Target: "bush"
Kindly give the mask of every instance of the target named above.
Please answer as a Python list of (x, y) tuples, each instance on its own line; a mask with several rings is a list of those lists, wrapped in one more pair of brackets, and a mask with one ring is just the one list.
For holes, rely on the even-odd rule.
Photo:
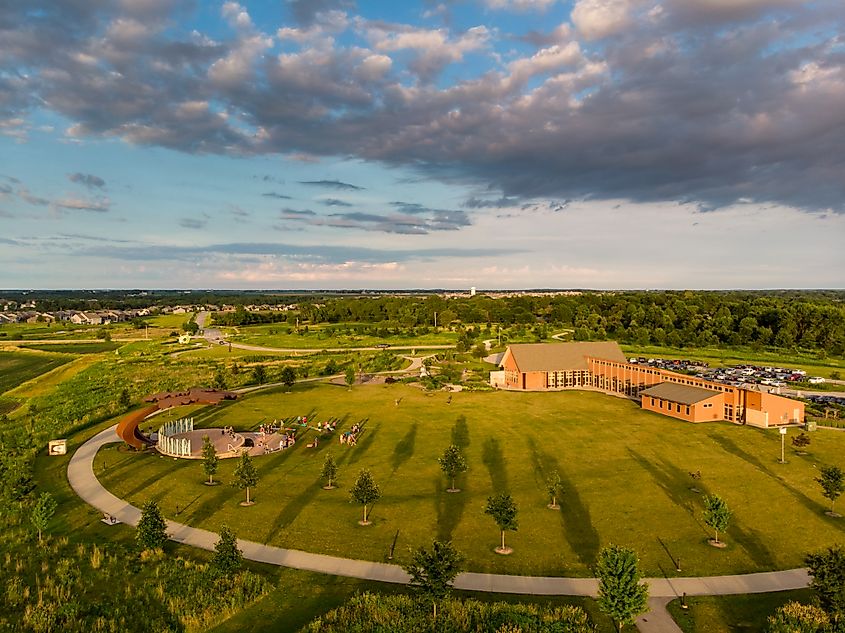
[(303, 629), (303, 633), (361, 633), (366, 632), (393, 633), (474, 633), (481, 630), (490, 632), (516, 630), (522, 633), (591, 633), (594, 629), (586, 612), (577, 606), (547, 607), (528, 604), (515, 604), (499, 602), (487, 603), (474, 600), (447, 600), (443, 602), (438, 618), (434, 620), (426, 602), (404, 595), (385, 596), (366, 593), (351, 599), (347, 604), (316, 619)]

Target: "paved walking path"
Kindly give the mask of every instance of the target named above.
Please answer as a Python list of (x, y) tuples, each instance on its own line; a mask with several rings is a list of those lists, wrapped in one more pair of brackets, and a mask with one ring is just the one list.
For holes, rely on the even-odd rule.
[[(806, 568), (782, 571), (741, 575), (647, 579), (649, 586), (651, 612), (640, 618), (637, 624), (641, 631), (674, 633), (679, 630), (665, 610), (665, 603), (685, 593), (690, 596), (701, 595), (723, 595), (770, 592), (804, 588), (810, 583)], [(238, 538), (238, 546), (249, 560), (329, 574), (391, 583), (406, 584), (410, 578), (398, 565), (342, 558), (276, 547)], [(101, 485), (93, 471), (95, 455), (102, 446), (119, 441), (114, 425), (102, 431), (83, 444), (73, 455), (68, 466), (68, 479), (75, 492), (85, 501), (100, 511), (110, 514), (124, 523), (135, 526), (140, 518), (140, 510), (112, 494)], [(465, 572), (456, 577), (455, 585), (458, 589), (487, 592), (538, 595), (567, 595), (592, 597), (597, 596), (598, 584), (596, 579), (506, 575)], [(180, 543), (211, 551), (219, 537), (216, 533), (167, 520), (167, 528), (171, 539)]]

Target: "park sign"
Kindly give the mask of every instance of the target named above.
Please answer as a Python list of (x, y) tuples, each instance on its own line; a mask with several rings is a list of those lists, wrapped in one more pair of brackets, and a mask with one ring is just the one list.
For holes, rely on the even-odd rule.
[(50, 440), (48, 443), (48, 455), (52, 456), (56, 456), (65, 455), (67, 451), (67, 439), (58, 439), (56, 440)]

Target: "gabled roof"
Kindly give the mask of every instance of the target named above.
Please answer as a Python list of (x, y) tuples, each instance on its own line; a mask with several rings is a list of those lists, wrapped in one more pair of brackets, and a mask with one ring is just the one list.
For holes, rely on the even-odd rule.
[(512, 356), (520, 372), (543, 371), (568, 371), (589, 370), (586, 358), (591, 357), (625, 363), (627, 360), (618, 344), (614, 341), (603, 341), (599, 342), (578, 342), (531, 344), (514, 344), (509, 346), (508, 351)]
[(644, 395), (657, 398), (679, 404), (690, 405), (706, 400), (715, 396), (721, 395), (722, 392), (681, 384), (665, 382), (640, 391), (640, 395)]

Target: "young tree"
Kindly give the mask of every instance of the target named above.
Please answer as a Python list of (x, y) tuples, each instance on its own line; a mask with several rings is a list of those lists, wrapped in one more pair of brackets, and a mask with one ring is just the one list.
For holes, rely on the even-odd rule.
[(214, 389), (221, 390), (225, 390), (227, 387), (225, 376), (222, 369), (220, 367), (216, 367), (212, 385)]
[(811, 439), (809, 435), (805, 432), (801, 432), (800, 434), (791, 438), (791, 442), (796, 451), (800, 454), (803, 454), (805, 448), (810, 445)]
[(459, 474), (467, 471), (468, 467), (466, 460), (460, 448), (456, 444), (451, 444), (444, 452), (443, 456), (438, 459), (442, 470), (450, 479), (451, 483), (450, 487), (446, 492), (459, 492), (460, 490), (455, 487), (455, 477)]
[(147, 501), (142, 508), (141, 517), (137, 526), (136, 537), (136, 541), (142, 550), (148, 550), (160, 548), (164, 545), (167, 540), (166, 523), (156, 502), (154, 501)]
[(237, 538), (228, 526), (222, 525), (220, 533), (220, 537), (218, 541), (215, 545), (215, 550), (210, 562), (211, 567), (221, 576), (231, 576), (238, 572), (243, 563), (243, 555), (237, 546)]
[(369, 470), (361, 470), (349, 494), (353, 500), (363, 506), (363, 520), (358, 523), (362, 525), (369, 525), (368, 514), (368, 506), (378, 500), (381, 496), (381, 492), (374, 480)]
[(447, 597), (452, 588), (452, 583), (461, 570), (463, 558), (450, 542), (442, 542), (434, 539), (431, 550), (421, 547), (415, 551), (410, 562), (403, 568), (411, 577), (410, 584), (418, 588), (420, 592), (426, 599), (431, 601), (433, 606), (433, 617), (437, 617), (437, 603)]
[(556, 503), (556, 498), (560, 492), (561, 482), (560, 476), (557, 470), (554, 470), (549, 476), (546, 481), (546, 490), (551, 499), (551, 501), (547, 508), (557, 510), (561, 507)]
[(834, 510), (834, 505), (836, 500), (845, 490), (845, 475), (839, 467), (835, 466), (821, 467), (820, 476), (816, 480), (822, 488), (823, 496), (831, 501), (831, 510), (827, 513), (833, 516), (837, 516)]
[(345, 380), (346, 384), (350, 387), (354, 385), (356, 377), (355, 370), (353, 366), (349, 366), (345, 371)]
[(202, 439), (202, 450), (203, 470), (208, 479), (207, 485), (214, 485), (213, 476), (217, 471), (219, 460), (215, 447), (208, 436), (204, 435)]
[(121, 410), (127, 410), (131, 405), (131, 398), (128, 389), (124, 387), (121, 391), (118, 400), (118, 405)]
[(258, 365), (253, 369), (252, 376), (253, 382), (260, 385), (265, 383), (267, 379), (267, 375), (266, 368), (262, 365)]
[(247, 450), (243, 450), (237, 466), (236, 467), (234, 473), (235, 480), (232, 484), (241, 489), (246, 489), (246, 501), (241, 503), (242, 506), (248, 506), (254, 503), (250, 499), (250, 488), (256, 486), (258, 482), (258, 472)]
[(819, 553), (807, 555), (805, 559), (809, 574), (812, 578), (810, 585), (815, 591), (822, 609), (837, 623), (845, 623), (845, 550), (840, 544)]
[(768, 624), (767, 633), (822, 633), (829, 630), (830, 620), (825, 611), (816, 606), (790, 601), (778, 609), (773, 615), (768, 617)]
[(516, 505), (512, 498), (509, 494), (502, 493), (497, 495), (488, 497), (485, 513), (491, 516), (498, 526), (501, 533), (501, 546), (497, 546), (495, 550), (497, 553), (506, 555), (511, 553), (513, 550), (505, 545), (505, 532), (508, 530), (513, 531), (517, 531), (518, 527), (517, 514), (518, 510)]
[(293, 386), (296, 380), (296, 374), (294, 369), (289, 366), (285, 366), (281, 372), (281, 381), (289, 388)]
[(330, 490), (334, 488), (333, 482), (336, 478), (338, 473), (338, 468), (332, 454), (330, 453), (326, 455), (326, 456), (321, 473), (321, 478), (325, 479), (329, 482), (323, 488), (327, 490)]
[(636, 617), (647, 610), (648, 586), (640, 583), (642, 576), (638, 568), (638, 560), (635, 552), (628, 548), (612, 545), (601, 550), (595, 571), (599, 581), (598, 607), (602, 612), (613, 620), (617, 630), (621, 632), (623, 626), (633, 622)]
[(711, 542), (717, 546), (720, 544), (719, 537), (719, 531), (724, 532), (728, 527), (732, 513), (723, 499), (716, 494), (704, 497), (704, 512), (703, 519), (706, 525), (715, 530), (715, 539)]
[(42, 541), (42, 535), (47, 529), (50, 521), (54, 515), (58, 504), (49, 492), (43, 492), (38, 498), (33, 508), (31, 516), (31, 522), (37, 531), (39, 543)]

